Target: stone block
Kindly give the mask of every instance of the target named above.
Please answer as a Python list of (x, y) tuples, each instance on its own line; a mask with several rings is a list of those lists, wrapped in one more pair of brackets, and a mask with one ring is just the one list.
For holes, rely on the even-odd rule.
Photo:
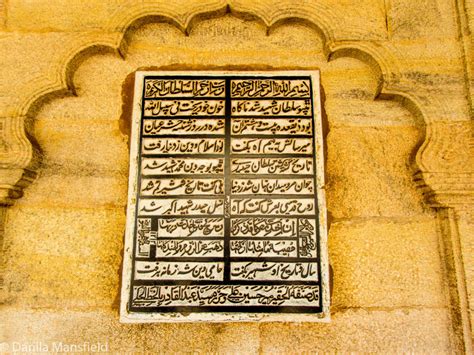
[[(6, 291), (6, 302), (17, 306), (60, 310), (65, 308), (112, 307), (117, 301), (121, 268), (125, 214), (123, 209), (95, 208), (88, 209), (40, 206), (36, 208), (23, 208), (8, 211), (7, 219), (13, 223), (7, 226), (4, 253), (6, 260), (4, 280)], [(14, 230), (15, 238), (9, 239)]]
[(386, 127), (382, 128), (370, 127), (353, 127), (351, 128), (335, 128), (331, 130), (327, 138), (327, 191), (328, 209), (334, 218), (368, 217), (373, 216), (412, 216), (422, 214), (424, 210), (422, 196), (413, 183), (412, 172), (410, 165), (410, 156), (419, 139), (419, 131), (413, 127)]
[(194, 353), (198, 354), (217, 353), (224, 353), (255, 354), (259, 348), (259, 334), (258, 325), (244, 324), (155, 324), (122, 324), (118, 322), (118, 314), (113, 311), (102, 311), (98, 310), (81, 312), (66, 310), (52, 312), (48, 310), (15, 310), (2, 311), (0, 318), (1, 323), (9, 325), (2, 339), (2, 346), (8, 345), (11, 350), (24, 344), (33, 346), (40, 350), (46, 346), (50, 349), (55, 346), (74, 344), (83, 345), (86, 341), (90, 344), (101, 344), (107, 346), (107, 350), (113, 352), (149, 352), (172, 353)]
[(357, 219), (333, 223), (329, 232), (329, 252), (334, 274), (333, 285), (332, 310), (351, 308), (443, 307), (445, 303), (445, 296), (442, 285), (442, 266), (439, 254), (438, 239), (434, 217), (415, 217), (408, 219)]
[(261, 341), (260, 348), (263, 353), (293, 353), (297, 348), (299, 352), (354, 352), (359, 353), (416, 352), (443, 353), (452, 351), (448, 342), (449, 334), (446, 326), (447, 314), (444, 309), (420, 309), (376, 310), (354, 309), (333, 316), (332, 323), (327, 325), (302, 323), (298, 324), (264, 324), (260, 326)]

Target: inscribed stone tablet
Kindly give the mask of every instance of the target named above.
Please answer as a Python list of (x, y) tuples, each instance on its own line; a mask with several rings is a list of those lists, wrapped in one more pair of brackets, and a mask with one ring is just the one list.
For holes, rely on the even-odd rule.
[(129, 186), (121, 308), (121, 322), (182, 321), (327, 321), (329, 317), (329, 299), (326, 214), (324, 188), (323, 142), (318, 71), (252, 72), (137, 72), (135, 76), (134, 107), (132, 121)]

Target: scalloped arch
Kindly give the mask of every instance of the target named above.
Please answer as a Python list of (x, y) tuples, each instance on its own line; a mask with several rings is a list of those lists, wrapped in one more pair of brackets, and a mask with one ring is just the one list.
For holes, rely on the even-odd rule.
[[(390, 47), (369, 41), (337, 41), (330, 24), (337, 20), (337, 16), (323, 6), (313, 5), (314, 11), (303, 11), (295, 5), (283, 12), (276, 7), (269, 8), (258, 3), (251, 9), (237, 4), (233, 5), (225, 1), (215, 0), (204, 7), (195, 5), (187, 8), (178, 4), (160, 5), (156, 4), (134, 5), (120, 11), (113, 15), (106, 28), (107, 32), (97, 40), (85, 39), (72, 50), (62, 56), (52, 82), (46, 78), (38, 78), (33, 86), (35, 88), (19, 106), (17, 112), (17, 117), (27, 117), (32, 115), (32, 108), (47, 97), (76, 94), (72, 80), (75, 70), (83, 59), (106, 51), (113, 52), (122, 57), (126, 50), (125, 36), (134, 25), (147, 18), (172, 24), (187, 36), (196, 23), (211, 17), (222, 16), (227, 13), (237, 16), (252, 17), (262, 22), (267, 27), (267, 34), (272, 30), (291, 21), (300, 21), (310, 26), (322, 36), (324, 53), (328, 61), (344, 56), (353, 57), (369, 64), (379, 77), (377, 91), (374, 98), (398, 96), (408, 101), (423, 118), (426, 123), (430, 122), (420, 104), (421, 100), (406, 90), (400, 89), (401, 76), (394, 52)], [(34, 141), (28, 138), (23, 122), (18, 122), (16, 138), (22, 149), (15, 162), (16, 167), (30, 171), (35, 169), (34, 148)], [(425, 141), (416, 155), (416, 164), (419, 169), (424, 170), (421, 157), (427, 142)], [(8, 188), (18, 190), (17, 186), (13, 185)]]
[[(319, 32), (323, 40), (323, 50), (328, 61), (345, 56), (353, 57), (368, 63), (378, 74), (379, 80), (375, 98), (403, 100), (405, 105), (426, 124), (424, 141), (416, 151), (415, 163), (420, 172), (415, 175), (415, 182), (424, 194), (427, 202), (435, 207), (447, 207), (462, 208), (474, 205), (473, 171), (466, 171), (472, 161), (470, 146), (472, 141), (470, 128), (460, 122), (448, 123), (455, 129), (453, 134), (446, 134), (446, 124), (439, 124), (442, 119), (450, 118), (449, 103), (425, 90), (417, 90), (416, 81), (410, 81), (402, 61), (403, 55), (387, 41), (372, 41), (337, 38), (334, 26), (338, 23), (338, 14), (317, 2), (305, 5), (304, 12), (299, 5), (276, 0), (271, 2), (256, 0), (249, 7), (240, 0), (209, 0), (204, 4), (182, 0), (169, 1), (163, 4), (150, 4), (144, 1), (137, 4), (126, 4), (112, 16), (105, 29), (91, 38), (78, 38), (74, 48), (61, 57), (57, 66), (51, 68), (51, 72), (43, 76), (31, 79), (23, 100), (15, 106), (8, 129), (8, 138), (13, 150), (0, 161), (2, 172), (0, 184), (0, 203), (4, 205), (12, 204), (14, 199), (21, 197), (23, 189), (34, 179), (36, 167), (34, 160), (35, 144), (34, 137), (29, 137), (25, 127), (34, 115), (34, 107), (51, 98), (74, 94), (73, 73), (83, 58), (107, 51), (112, 51), (121, 57), (126, 50), (124, 38), (131, 27), (142, 19), (152, 18), (171, 23), (187, 35), (199, 20), (227, 13), (237, 16), (248, 16), (256, 18), (266, 26), (268, 32), (292, 20), (303, 21)], [(462, 281), (462, 262), (446, 260), (447, 267), (457, 272), (452, 281), (458, 282), (450, 291), (452, 317), (462, 323), (455, 331), (459, 342), (464, 341), (468, 350), (472, 343), (469, 329), (468, 302)], [(439, 232), (447, 239), (448, 258), (462, 260), (456, 247), (459, 243), (457, 231), (452, 232), (450, 228), (456, 228), (452, 212), (442, 212), (441, 219), (449, 213), (451, 224)], [(363, 33), (353, 27), (350, 38), (363, 38)], [(456, 158), (448, 157), (454, 150)]]
[(124, 37), (134, 24), (146, 18), (152, 18), (156, 21), (166, 22), (173, 25), (185, 34), (189, 33), (193, 25), (208, 18), (221, 16), (227, 13), (237, 16), (250, 16), (259, 20), (266, 26), (268, 30), (272, 30), (293, 20), (304, 22), (319, 33), (322, 37), (324, 46), (323, 50), (328, 61), (343, 56), (351, 56), (368, 63), (374, 69), (379, 72), (381, 77), (379, 89), (376, 96), (382, 93), (405, 95), (409, 94), (396, 87), (401, 80), (400, 70), (392, 49), (374, 42), (349, 41), (336, 39), (330, 23), (337, 20), (337, 16), (322, 6), (312, 6), (316, 9), (311, 12), (303, 12), (296, 5), (284, 11), (279, 10), (274, 7), (265, 7), (256, 2), (254, 9), (238, 6), (233, 6), (225, 1), (214, 1), (203, 10), (201, 6), (195, 6), (183, 11), (181, 6), (170, 4), (166, 6), (155, 4), (142, 5), (136, 4), (114, 14), (106, 27), (106, 34), (100, 39), (91, 41), (86, 40), (67, 53), (61, 58), (55, 79), (52, 83), (44, 78), (36, 79), (43, 82), (32, 85), (37, 89), (30, 93), (27, 99), (22, 102), (18, 110), (19, 115), (26, 115), (32, 103), (42, 96), (55, 91), (68, 90), (74, 91), (72, 80), (72, 75), (75, 69), (74, 63), (81, 57), (86, 55), (91, 56), (105, 48), (121, 55), (124, 45)]

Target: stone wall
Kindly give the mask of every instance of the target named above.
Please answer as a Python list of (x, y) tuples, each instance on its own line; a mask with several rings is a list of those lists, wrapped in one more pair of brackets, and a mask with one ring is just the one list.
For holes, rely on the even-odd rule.
[[(474, 199), (474, 169), (472, 135), (472, 1), (421, 0), (303, 1), (296, 6), (293, 1), (144, 1), (13, 0), (0, 2), (0, 188), (3, 206), (0, 328), (2, 347), (17, 344), (102, 342), (117, 351), (159, 350), (165, 352), (240, 352), (363, 351), (472, 352), (472, 329), (474, 309), (474, 223), (472, 206)], [(320, 69), (327, 125), (327, 202), (330, 215), (329, 252), (334, 273), (330, 324), (290, 323), (246, 323), (125, 325), (118, 322), (120, 281), (128, 176), (128, 134), (121, 119), (125, 78), (139, 68), (159, 69)]]

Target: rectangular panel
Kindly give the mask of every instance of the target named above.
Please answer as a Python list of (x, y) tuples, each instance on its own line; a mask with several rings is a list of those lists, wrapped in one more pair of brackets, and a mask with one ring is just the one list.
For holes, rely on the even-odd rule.
[(304, 154), (309, 155), (313, 153), (312, 138), (233, 138), (231, 146), (231, 152), (234, 154), (256, 154), (260, 155), (273, 154)]
[(313, 167), (313, 158), (298, 158), (294, 157), (284, 158), (266, 158), (262, 157), (260, 158), (246, 158), (232, 159), (231, 174), (254, 174), (259, 173), (259, 175), (266, 174), (278, 174), (313, 175), (314, 170)]
[[(144, 101), (144, 117), (163, 117), (186, 116), (220, 116), (224, 115), (224, 106), (225, 104), (223, 100), (170, 100), (148, 99)], [(297, 105), (297, 108), (293, 108), (296, 110), (302, 106)]]
[(142, 158), (142, 168), (141, 173), (144, 175), (172, 175), (177, 174), (177, 175), (193, 173), (194, 175), (199, 174), (222, 174), (224, 171), (224, 158), (146, 158)]
[(208, 154), (220, 154), (224, 153), (224, 138), (165, 138), (161, 137), (159, 138), (141, 138), (142, 143), (141, 147), (143, 155), (159, 155), (190, 154), (194, 155), (197, 154), (201, 155)]
[(157, 216), (161, 215), (166, 216), (175, 216), (188, 215), (192, 216), (201, 215), (223, 215), (224, 211), (224, 200), (216, 198), (205, 199), (201, 198), (185, 198), (149, 199), (139, 199), (136, 214), (140, 216)]
[(259, 72), (136, 72), (130, 153), (129, 196), (128, 201), (121, 309), (121, 322), (228, 321), (262, 320), (329, 321), (329, 296), (326, 213), (324, 189), (323, 144), (318, 71)]
[(224, 266), (223, 262), (205, 262), (159, 261), (136, 261), (134, 279), (138, 281), (143, 280), (151, 281), (152, 280), (157, 281), (164, 280), (168, 280), (172, 281), (176, 280), (222, 280), (223, 276)]
[(255, 135), (266, 134), (264, 135), (291, 134), (295, 134), (312, 136), (312, 120), (309, 118), (287, 118), (283, 119), (275, 118), (234, 118), (232, 121), (232, 128), (231, 133), (234, 135), (242, 134)]
[[(174, 135), (194, 135), (199, 134), (224, 135), (225, 119), (183, 118), (164, 118), (162, 119), (145, 119), (144, 122), (143, 135), (151, 136)], [(288, 122), (286, 125), (282, 124), (282, 129), (296, 125)]]

